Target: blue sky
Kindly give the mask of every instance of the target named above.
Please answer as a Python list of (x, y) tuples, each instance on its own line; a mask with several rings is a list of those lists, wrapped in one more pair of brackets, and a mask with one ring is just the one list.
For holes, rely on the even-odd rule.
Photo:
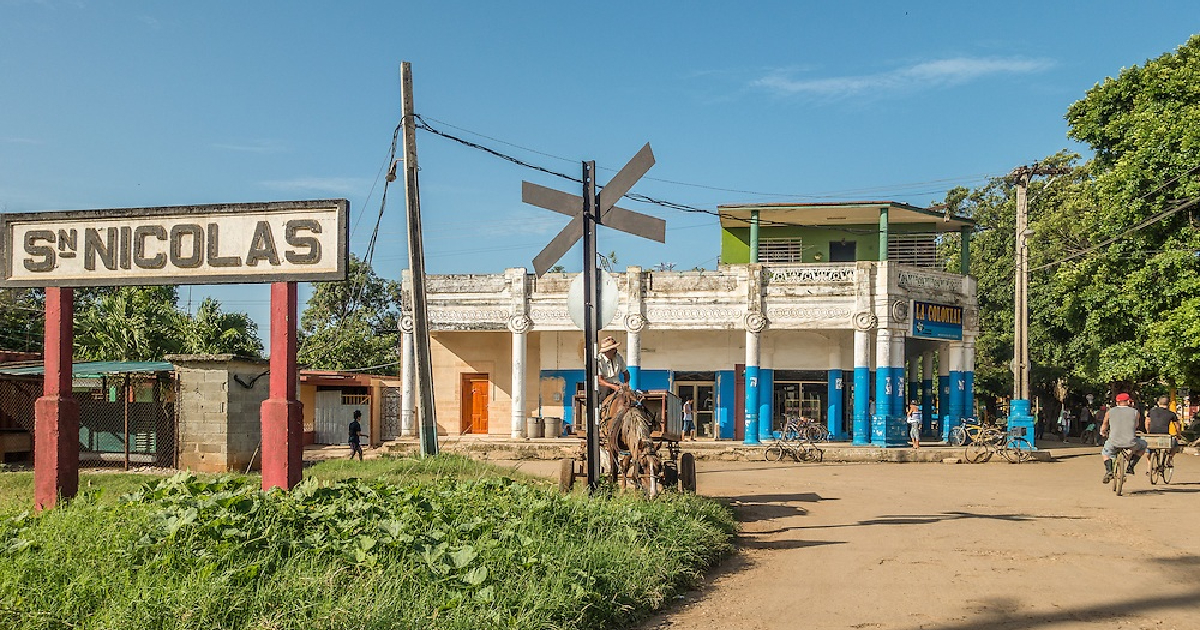
[[(351, 202), (351, 250), (363, 254), (378, 212), (392, 135), (400, 116), (399, 62), (413, 62), (416, 111), (435, 127), (552, 170), (578, 176), (580, 160), (596, 160), (601, 184), (647, 141), (654, 147), (657, 164), (633, 191), (703, 209), (736, 202), (890, 200), (928, 206), (954, 185), (974, 185), (1064, 148), (1085, 151), (1066, 138), (1065, 109), (1103, 78), (1171, 50), (1200, 29), (1200, 4), (1189, 0), (1064, 2), (820, 2), (192, 2), (0, 1), (0, 211), (15, 212), (345, 197)], [(574, 185), (422, 132), (418, 140), (428, 270), (432, 273), (484, 273), (525, 265), (566, 224), (566, 218), (520, 203), (522, 179), (561, 189)], [(718, 244), (716, 218), (628, 202), (623, 206), (667, 219), (667, 244), (659, 245), (601, 229), (599, 249), (618, 253), (619, 267), (670, 262), (682, 268), (715, 266)], [(396, 278), (405, 264), (403, 186), (390, 187), (374, 262), (379, 274)], [(269, 300), (262, 286), (180, 288), (183, 299), (215, 295), (228, 310), (247, 311), (258, 321), (265, 341)], [(569, 271), (582, 266), (578, 247), (563, 259)]]

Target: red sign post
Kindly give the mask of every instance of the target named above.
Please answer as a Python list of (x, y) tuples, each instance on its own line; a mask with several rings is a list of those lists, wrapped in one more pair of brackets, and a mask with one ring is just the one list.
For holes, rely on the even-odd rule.
[(47, 287), (46, 292), (43, 395), (35, 403), (35, 509), (40, 510), (54, 508), (59, 497), (70, 498), (76, 495), (78, 487), (79, 449), (79, 405), (72, 395), (73, 301), (73, 288)]

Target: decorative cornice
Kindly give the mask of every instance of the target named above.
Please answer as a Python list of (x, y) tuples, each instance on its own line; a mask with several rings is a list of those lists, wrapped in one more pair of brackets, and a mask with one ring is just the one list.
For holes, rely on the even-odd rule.
[(822, 284), (835, 283), (849, 283), (855, 280), (855, 267), (831, 267), (822, 266), (818, 267), (767, 267), (769, 284), (794, 285)]
[(853, 322), (856, 329), (862, 331), (873, 330), (878, 324), (878, 319), (876, 315), (869, 311), (859, 311), (853, 315)]

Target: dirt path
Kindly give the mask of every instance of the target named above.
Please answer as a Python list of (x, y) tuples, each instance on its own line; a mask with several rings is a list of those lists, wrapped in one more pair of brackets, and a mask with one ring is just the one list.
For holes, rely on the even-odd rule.
[[(1143, 462), (1121, 498), (1099, 482), (1103, 473), (1097, 449), (1077, 449), (1069, 459), (1027, 465), (861, 464), (773, 464), (765, 462), (699, 461), (698, 485), (703, 494), (728, 498), (737, 507), (743, 527), (737, 554), (711, 576), (709, 582), (643, 625), (642, 630), (780, 629), (951, 630), (1115, 629), (1196, 630), (1200, 623), (1200, 457), (1180, 454), (1172, 485), (1150, 485)], [(521, 462), (517, 465), (529, 472), (554, 476), (558, 468), (554, 462)]]
[(1142, 464), (1123, 498), (1102, 485), (1099, 454), (1089, 453), (1053, 463), (1022, 465), (861, 464), (795, 465), (746, 462), (702, 462), (698, 484), (706, 495), (729, 497), (738, 508), (744, 528), (737, 555), (702, 588), (646, 624), (644, 628), (699, 629), (1001, 629), (1152, 628), (1158, 630), (1200, 629), (1200, 537), (1194, 528), (1200, 513), (1200, 457), (1180, 455), (1173, 485), (1150, 486)]

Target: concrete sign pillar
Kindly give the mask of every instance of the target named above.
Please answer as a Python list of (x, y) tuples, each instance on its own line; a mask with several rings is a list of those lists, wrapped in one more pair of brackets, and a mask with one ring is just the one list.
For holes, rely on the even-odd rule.
[(262, 437), (262, 487), (265, 491), (277, 486), (288, 491), (300, 482), (302, 475), (302, 442), (303, 424), (301, 403), (297, 399), (298, 372), (296, 363), (297, 329), (297, 282), (276, 282), (271, 284), (270, 367), (269, 397), (261, 405)]
[(44, 376), (43, 395), (35, 403), (35, 507), (38, 511), (54, 508), (59, 498), (68, 499), (77, 495), (79, 459), (79, 405), (72, 395), (73, 288), (47, 287), (46, 292), (46, 308), (44, 346)]
[(401, 379), (402, 383), (400, 405), (401, 437), (411, 437), (416, 435), (415, 418), (415, 393), (416, 389), (415, 378), (414, 330), (412, 316), (405, 316), (401, 322)]
[(520, 438), (525, 427), (526, 413), (525, 393), (526, 389), (527, 333), (533, 322), (524, 314), (510, 318), (509, 327), (512, 336), (511, 415), (511, 424), (510, 435), (514, 438)]

